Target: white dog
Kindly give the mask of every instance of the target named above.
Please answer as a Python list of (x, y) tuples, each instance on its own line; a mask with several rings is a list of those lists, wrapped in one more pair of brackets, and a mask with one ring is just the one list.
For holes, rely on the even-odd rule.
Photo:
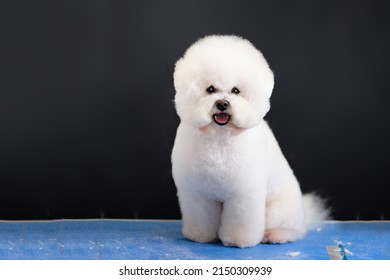
[(176, 64), (174, 73), (175, 99), (176, 110), (181, 120), (177, 133), (172, 154), (172, 163), (173, 177), (177, 188), (183, 223), (183, 233), (186, 238), (199, 242), (212, 242), (220, 239), (226, 246), (249, 247), (254, 246), (261, 242), (278, 243), (291, 242), (303, 237), (308, 228), (328, 215), (321, 200), (313, 195), (302, 196), (299, 184), (281, 151), (273, 134), (263, 118), (270, 108), (269, 100), (274, 86), (273, 74), (262, 54), (247, 40), (234, 36), (208, 36), (194, 43)]

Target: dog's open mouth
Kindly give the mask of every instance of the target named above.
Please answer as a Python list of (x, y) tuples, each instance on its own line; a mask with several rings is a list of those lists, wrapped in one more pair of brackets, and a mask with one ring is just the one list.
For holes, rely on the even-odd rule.
[(222, 125), (226, 125), (229, 121), (231, 116), (229, 114), (225, 113), (218, 113), (213, 115), (213, 120), (214, 118), (215, 123), (222, 126)]

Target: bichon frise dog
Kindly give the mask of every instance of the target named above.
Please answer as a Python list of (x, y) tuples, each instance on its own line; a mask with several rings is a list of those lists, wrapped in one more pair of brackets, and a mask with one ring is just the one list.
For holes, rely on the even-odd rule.
[(186, 238), (199, 242), (212, 242), (220, 239), (226, 246), (249, 247), (254, 246), (261, 242), (282, 243), (294, 241), (302, 237), (310, 226), (326, 217), (327, 212), (321, 200), (314, 195), (302, 195), (297, 179), (282, 153), (272, 132), (263, 118), (270, 109), (270, 98), (274, 84), (273, 74), (262, 54), (249, 41), (236, 36), (208, 36), (194, 43), (176, 63), (174, 72), (175, 100), (176, 109), (181, 121), (177, 133), (172, 153), (172, 167), (173, 177), (177, 188), (183, 223), (183, 233)]

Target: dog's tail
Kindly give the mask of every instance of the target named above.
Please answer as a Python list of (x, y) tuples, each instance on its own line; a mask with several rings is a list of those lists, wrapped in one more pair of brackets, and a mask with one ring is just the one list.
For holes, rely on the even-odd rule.
[(330, 210), (331, 209), (327, 208), (325, 200), (323, 199), (319, 196), (313, 193), (303, 194), (303, 203), (305, 218), (305, 224), (307, 229), (313, 229), (318, 226), (318, 224), (322, 221), (330, 219)]

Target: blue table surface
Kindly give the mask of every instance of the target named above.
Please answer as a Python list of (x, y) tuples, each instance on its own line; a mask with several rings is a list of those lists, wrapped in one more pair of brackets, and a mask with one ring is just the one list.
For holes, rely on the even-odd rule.
[(76, 220), (30, 221), (19, 222), (11, 221), (0, 221), (0, 259), (53, 259), (60, 260), (65, 259), (80, 260), (84, 259), (91, 260), (102, 259), (137, 260), (178, 259), (182, 260), (239, 259), (255, 260), (260, 259), (281, 260), (295, 259), (299, 260), (314, 259), (329, 259), (327, 253), (326, 246), (333, 245), (343, 245), (348, 260), (358, 259), (362, 260), (373, 259), (390, 259), (390, 221), (357, 222), (344, 222), (330, 221), (324, 222), (316, 229), (308, 232), (304, 239), (296, 242), (278, 245), (274, 244), (260, 244), (255, 247), (242, 249), (229, 247), (225, 247), (220, 243), (201, 244), (184, 239), (181, 233), (181, 221), (103, 220)]

